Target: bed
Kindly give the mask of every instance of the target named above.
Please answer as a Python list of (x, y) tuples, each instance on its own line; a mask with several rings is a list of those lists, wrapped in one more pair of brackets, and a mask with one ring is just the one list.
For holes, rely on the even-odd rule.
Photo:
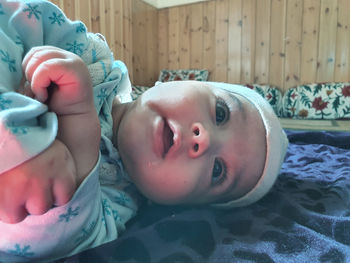
[(203, 207), (167, 207), (148, 203), (143, 206), (137, 216), (128, 225), (127, 230), (119, 239), (96, 248), (85, 251), (75, 256), (57, 261), (66, 263), (87, 262), (213, 262), (312, 262), (350, 262), (350, 132), (292, 130), (286, 129), (290, 144), (279, 178), (270, 193), (259, 202), (249, 207), (224, 211)]
[[(127, 224), (127, 229), (120, 238), (112, 242), (87, 250), (68, 258), (56, 260), (55, 263), (102, 262), (155, 262), (159, 263), (176, 262), (307, 262), (313, 260), (317, 262), (350, 262), (350, 131), (337, 132), (292, 130), (286, 129), (290, 142), (287, 154), (278, 180), (270, 193), (257, 203), (248, 207), (224, 211), (203, 207), (189, 207), (179, 206), (167, 207), (149, 203), (144, 204), (135, 218)], [(330, 103), (320, 100), (319, 85), (313, 88), (309, 87), (289, 92), (286, 101), (288, 117), (306, 117), (311, 116), (332, 117), (326, 111), (328, 106), (336, 109), (335, 117), (348, 117), (350, 113), (349, 103), (341, 100), (339, 96), (334, 97), (334, 102)], [(350, 99), (350, 84), (343, 84), (330, 92), (331, 87), (326, 87), (325, 96), (334, 96), (331, 94), (343, 94), (345, 99)], [(259, 87), (258, 91), (276, 104), (278, 96), (275, 90), (268, 87), (264, 90)], [(97, 47), (91, 45), (91, 66), (105, 64), (95, 58)], [(101, 76), (92, 76), (94, 84), (106, 80), (105, 72), (102, 70)], [(189, 79), (200, 76), (204, 73), (201, 71), (186, 75)], [(21, 11), (29, 12), (28, 17), (32, 17), (32, 7), (27, 2), (28, 8)], [(298, 96), (302, 98), (300, 108), (294, 99)], [(318, 97), (308, 100), (306, 92)], [(77, 30), (81, 33), (85, 32), (79, 23)], [(276, 114), (280, 113), (280, 109), (276, 107)], [(109, 48), (106, 56), (110, 58)], [(96, 40), (95, 45), (101, 42)], [(169, 75), (166, 80), (171, 80)], [(54, 20), (58, 23), (62, 20)]]

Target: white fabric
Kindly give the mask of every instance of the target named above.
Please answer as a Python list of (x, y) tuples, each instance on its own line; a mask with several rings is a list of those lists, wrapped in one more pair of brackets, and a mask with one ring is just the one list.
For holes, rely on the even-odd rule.
[(212, 205), (219, 208), (226, 208), (246, 206), (251, 204), (257, 201), (261, 198), (271, 189), (279, 174), (280, 169), (284, 159), (288, 144), (288, 139), (281, 126), (280, 123), (271, 106), (263, 97), (256, 92), (244, 86), (217, 82), (206, 82), (210, 85), (221, 88), (230, 92), (243, 96), (255, 106), (260, 114), (266, 130), (266, 142), (267, 148), (265, 166), (259, 181), (253, 189), (239, 199), (229, 201), (225, 203)]

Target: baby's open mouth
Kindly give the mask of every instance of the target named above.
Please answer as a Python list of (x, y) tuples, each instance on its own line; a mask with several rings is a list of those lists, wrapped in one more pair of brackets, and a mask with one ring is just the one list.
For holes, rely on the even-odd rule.
[(173, 131), (171, 129), (166, 119), (164, 119), (163, 139), (164, 150), (163, 153), (163, 157), (165, 157), (171, 147), (174, 143), (173, 139), (174, 135)]

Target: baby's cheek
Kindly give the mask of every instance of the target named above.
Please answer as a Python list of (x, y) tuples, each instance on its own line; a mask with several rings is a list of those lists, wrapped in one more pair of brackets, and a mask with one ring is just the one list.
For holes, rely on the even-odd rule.
[(194, 189), (194, 183), (190, 180), (178, 175), (173, 175), (169, 174), (156, 179), (152, 181), (152, 186), (148, 185), (147, 189), (145, 189), (149, 198), (158, 203), (167, 204), (177, 204), (184, 203), (192, 193)]

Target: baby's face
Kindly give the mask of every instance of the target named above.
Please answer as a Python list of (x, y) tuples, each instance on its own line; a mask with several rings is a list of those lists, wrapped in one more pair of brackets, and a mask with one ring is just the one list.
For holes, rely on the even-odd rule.
[(265, 131), (261, 118), (254, 106), (244, 98), (200, 82), (187, 81), (162, 83), (146, 91), (130, 108), (120, 123), (117, 138), (119, 151), (127, 172), (140, 191), (147, 197), (156, 202), (164, 204), (192, 204), (222, 202), (241, 197), (255, 186), (263, 171), (266, 149)]

